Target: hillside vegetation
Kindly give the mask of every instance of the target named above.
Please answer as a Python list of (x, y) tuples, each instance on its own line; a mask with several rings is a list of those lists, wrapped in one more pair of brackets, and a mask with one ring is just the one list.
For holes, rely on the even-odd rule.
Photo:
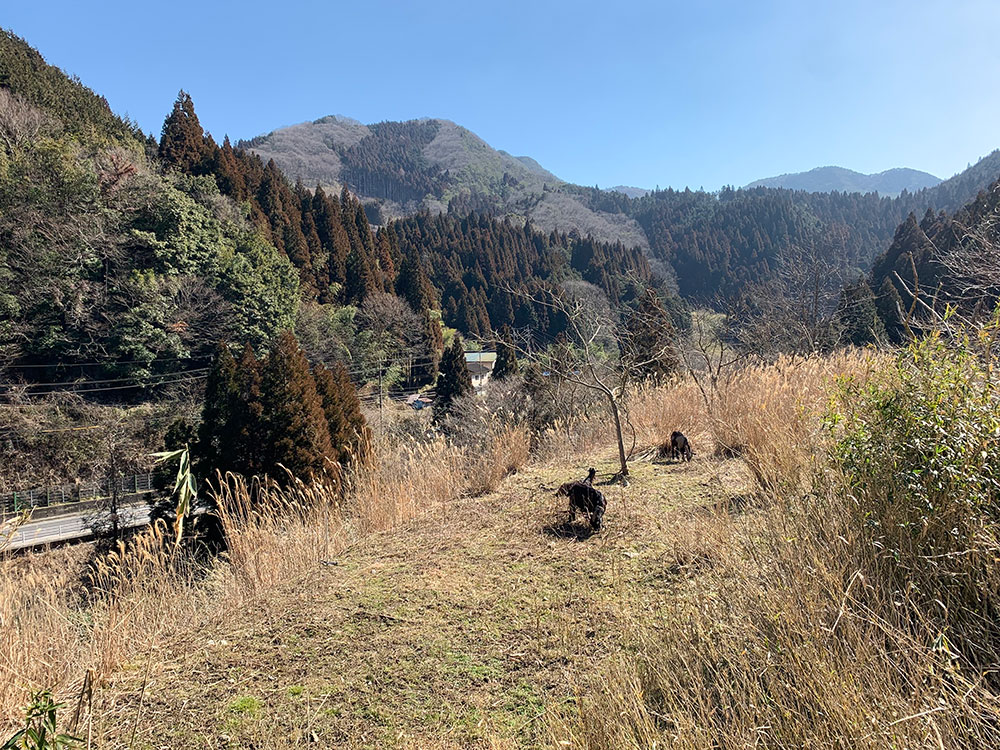
[[(474, 337), (490, 338), (494, 331), (539, 321), (541, 335), (558, 336), (562, 323), (523, 299), (537, 288), (585, 278), (617, 303), (634, 304), (643, 288), (654, 287), (669, 296), (664, 277), (654, 279), (645, 257), (632, 246), (602, 243), (585, 235), (543, 231), (521, 220), (509, 221), (467, 211), (374, 226), (359, 199), (346, 189), (328, 194), (320, 187), (290, 182), (276, 165), (226, 141), (219, 145), (202, 129), (191, 98), (182, 91), (166, 118), (159, 143), (145, 143), (130, 125), (112, 116), (104, 101), (44, 62), (26, 43), (8, 34), (0, 51), (11, 73), (0, 90), (0, 280), (0, 365), (25, 396), (50, 396), (64, 384), (108, 398), (168, 398), (183, 383), (201, 379), (218, 341), (264, 353), (280, 331), (295, 329), (313, 361), (339, 361), (364, 380), (382, 359), (414, 358), (421, 366), (406, 384), (412, 387), (433, 384), (447, 326)], [(352, 137), (350, 169), (360, 176), (385, 157), (423, 164), (425, 149), (447, 168), (404, 170), (409, 191), (454, 173), (492, 185), (514, 166), (535, 181), (543, 179), (515, 158), (491, 152), (495, 168), (461, 154), (491, 151), (467, 131), (434, 121), (397, 127), (390, 123), (368, 128), (334, 119), (321, 125)], [(379, 318), (383, 336), (367, 336), (364, 323)]]
[[(577, 422), (571, 440), (551, 432), (526, 466), (526, 433), (503, 425), (487, 453), (463, 453), (443, 443), (380, 445), (380, 470), (358, 479), (343, 507), (321, 488), (270, 494), (268, 504), (251, 508), (245, 486), (232, 479), (221, 489), (220, 512), (230, 538), (229, 553), (203, 569), (159, 553), (156, 533), (98, 567), (90, 597), (78, 600), (70, 565), (58, 583), (41, 558), (4, 562), (4, 667), (22, 680), (1, 679), (4, 716), (12, 723), (29, 684), (51, 685), (75, 706), (87, 669), (92, 675), (76, 725), (97, 747), (121, 744), (135, 731), (142, 742), (180, 747), (290, 747), (306, 741), (353, 747), (645, 747), (738, 748), (757, 742), (787, 746), (973, 748), (997, 743), (993, 671), (999, 640), (990, 616), (997, 544), (994, 491), (985, 479), (991, 456), (962, 449), (943, 453), (910, 441), (916, 433), (945, 434), (960, 424), (985, 437), (977, 409), (996, 384), (975, 354), (932, 340), (896, 357), (848, 356), (789, 361), (732, 374), (704, 407), (693, 382), (633, 394), (632, 410), (642, 453), (629, 486), (604, 486), (610, 507), (601, 534), (570, 525), (551, 488), (595, 462), (603, 476), (611, 464), (604, 419)], [(655, 456), (672, 428), (683, 425), (696, 448), (692, 464), (661, 462)], [(893, 398), (913, 417), (883, 433)], [(913, 485), (911, 471), (930, 462), (938, 471)], [(949, 397), (954, 408), (936, 415), (924, 406)]]

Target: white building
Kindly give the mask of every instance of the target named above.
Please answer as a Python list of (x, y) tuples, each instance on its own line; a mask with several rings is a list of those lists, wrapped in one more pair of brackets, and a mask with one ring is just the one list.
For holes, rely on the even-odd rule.
[(477, 392), (481, 391), (489, 380), (491, 374), (495, 364), (497, 356), (496, 352), (491, 352), (482, 351), (478, 352), (465, 352), (466, 363), (471, 376), (473, 385)]

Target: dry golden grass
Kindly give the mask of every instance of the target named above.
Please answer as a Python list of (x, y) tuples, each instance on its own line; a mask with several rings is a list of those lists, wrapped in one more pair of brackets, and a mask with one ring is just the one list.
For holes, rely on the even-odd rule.
[[(18, 708), (25, 698), (24, 685), (40, 686), (73, 679), (74, 660), (81, 648), (78, 635), (79, 625), (70, 614), (79, 608), (79, 576), (86, 551), (82, 548), (67, 548), (43, 553), (26, 555), (0, 561), (0, 706)], [(30, 645), (24, 642), (30, 638), (34, 642)]]
[[(982, 678), (959, 667), (943, 648), (889, 615), (894, 603), (877, 597), (846, 553), (860, 538), (850, 526), (844, 494), (809, 490), (823, 446), (819, 417), (835, 375), (863, 377), (880, 363), (868, 354), (856, 352), (831, 357), (788, 360), (735, 373), (706, 404), (693, 382), (631, 393), (627, 409), (636, 444), (632, 485), (603, 487), (609, 502), (606, 528), (596, 537), (565, 525), (565, 508), (550, 490), (594, 464), (603, 477), (616, 470), (608, 421), (594, 419), (546, 435), (529, 464), (527, 434), (517, 427), (495, 431), (486, 451), (466, 453), (442, 441), (386, 443), (373, 470), (353, 479), (344, 497), (318, 487), (265, 491), (266, 502), (253, 507), (240, 480), (231, 477), (220, 490), (221, 515), (231, 541), (226, 559), (206, 570), (174, 559), (152, 534), (98, 566), (91, 600), (79, 599), (78, 563), (33, 570), (29, 560), (5, 560), (0, 591), (0, 708), (9, 722), (31, 688), (52, 687), (71, 702), (87, 668), (98, 678), (94, 706), (83, 713), (95, 747), (154, 747), (422, 747), (740, 748), (751, 747), (967, 748), (1000, 746), (1000, 707)], [(691, 464), (661, 462), (656, 451), (676, 428), (690, 436), (697, 454)]]
[(663, 453), (669, 444), (671, 433), (677, 429), (688, 437), (696, 453), (707, 454), (712, 453), (712, 442), (711, 425), (703, 398), (695, 383), (688, 377), (669, 387), (645, 387), (630, 395), (627, 406), (628, 423), (635, 431), (637, 445), (642, 447), (655, 446)]
[(863, 378), (878, 365), (879, 355), (869, 350), (847, 350), (830, 356), (781, 357), (773, 364), (752, 366), (738, 371), (726, 380), (712, 399), (709, 419), (716, 450), (722, 454), (739, 456), (744, 459), (761, 489), (770, 492), (800, 492), (811, 476), (818, 460), (822, 460), (820, 420), (819, 416), (829, 401), (831, 387), (837, 377)]
[(46, 687), (73, 704), (89, 672), (99, 684), (136, 659), (145, 660), (171, 642), (225, 619), (273, 587), (296, 580), (302, 570), (333, 555), (363, 536), (393, 527), (463, 496), (486, 493), (527, 460), (528, 436), (521, 428), (502, 430), (484, 455), (468, 455), (439, 440), (424, 444), (405, 441), (386, 450), (373, 469), (353, 478), (344, 496), (323, 486), (257, 487), (251, 493), (242, 478), (229, 476), (218, 484), (219, 514), (230, 545), (222, 562), (209, 567), (174, 551), (163, 528), (152, 528), (90, 564), (83, 558), (90, 545), (0, 560), (0, 727), (12, 725), (31, 692)]
[(580, 712), (551, 724), (551, 743), (583, 748), (737, 748), (756, 747), (877, 748), (973, 748), (998, 746), (1000, 709), (996, 698), (975, 674), (965, 674), (927, 642), (885, 618), (886, 602), (861, 604), (865, 582), (845, 565), (840, 542), (810, 513), (802, 512), (791, 518), (775, 506), (724, 539), (730, 556), (708, 556), (715, 562), (673, 600), (670, 610), (636, 613), (631, 624), (631, 648), (608, 661), (599, 677), (580, 686)]
[[(677, 586), (718, 561), (709, 556), (724, 553), (717, 508), (730, 490), (717, 486), (714, 459), (683, 466), (637, 462), (629, 487), (607, 486), (609, 524), (590, 539), (583, 525), (567, 528), (565, 500), (546, 488), (583, 473), (595, 462), (602, 477), (613, 472), (614, 462), (588, 455), (527, 467), (503, 482), (496, 493), (456, 499), (389, 532), (365, 534), (326, 563), (304, 564), (294, 579), (260, 592), (254, 601), (204, 632), (199, 643), (168, 643), (152, 675), (139, 738), (143, 744), (174, 747), (294, 747), (315, 735), (318, 746), (444, 748), (484, 747), (511, 748), (546, 744), (549, 718), (574, 711), (574, 685), (613, 655), (629, 648), (630, 618), (637, 612), (670, 607)], [(134, 716), (143, 675), (143, 670), (123, 671), (102, 693), (96, 714), (103, 717)], [(102, 736), (121, 737), (122, 723), (108, 719)]]
[(721, 455), (741, 455), (759, 493), (763, 491), (770, 502), (750, 504), (737, 527), (726, 521), (727, 535), (710, 537), (705, 528), (699, 531), (700, 558), (714, 561), (673, 600), (670, 610), (635, 612), (631, 622), (631, 648), (608, 661), (598, 678), (579, 685), (579, 712), (551, 723), (549, 739), (555, 745), (592, 748), (722, 748), (771, 747), (874, 748), (971, 748), (1000, 746), (1000, 703), (991, 688), (989, 671), (977, 672), (949, 651), (948, 639), (906, 603), (911, 594), (876, 585), (877, 565), (862, 572), (858, 564), (871, 556), (864, 518), (859, 518), (842, 477), (817, 477), (826, 448), (819, 421), (835, 375), (863, 380), (881, 365), (865, 353), (851, 352), (835, 357), (779, 361), (775, 366), (751, 368), (732, 376), (713, 401), (710, 421)]

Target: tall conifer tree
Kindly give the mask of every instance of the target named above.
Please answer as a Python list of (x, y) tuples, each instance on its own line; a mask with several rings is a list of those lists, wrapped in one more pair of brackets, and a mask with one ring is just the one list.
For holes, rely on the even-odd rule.
[(472, 392), (473, 388), (471, 377), (466, 362), (464, 349), (460, 337), (456, 334), (451, 345), (445, 351), (440, 366), (440, 373), (437, 381), (434, 419), (439, 422), (450, 412), (456, 400)]
[(158, 153), (159, 157), (166, 166), (188, 174), (201, 174), (206, 170), (209, 148), (189, 94), (183, 91), (179, 92), (172, 111), (164, 121)]
[(329, 369), (321, 364), (315, 366), (313, 372), (317, 390), (327, 422), (331, 443), (340, 463), (344, 466), (367, 464), (370, 459), (371, 441), (370, 429), (362, 412), (356, 389), (342, 363), (334, 362)]
[(343, 294), (344, 301), (349, 304), (357, 305), (373, 295), (376, 290), (375, 276), (368, 257), (362, 249), (353, 249), (347, 259), (346, 270), (346, 276)]
[(228, 436), (233, 448), (232, 464), (226, 468), (249, 477), (268, 472), (264, 462), (266, 452), (261, 442), (264, 431), (263, 406), (261, 398), (261, 382), (260, 363), (248, 343), (237, 363), (236, 379), (236, 403), (232, 413)]
[(207, 379), (201, 423), (199, 427), (196, 455), (198, 473), (205, 477), (211, 477), (217, 469), (224, 471), (231, 470), (232, 457), (229, 427), (232, 422), (238, 396), (237, 379), (237, 364), (226, 345), (220, 344)]
[(883, 341), (885, 337), (885, 328), (878, 312), (876, 299), (866, 280), (862, 279), (856, 284), (847, 286), (842, 290), (835, 317), (843, 327), (846, 340), (856, 346), (862, 346)]
[(403, 257), (397, 278), (395, 288), (396, 294), (406, 301), (418, 313), (428, 310), (432, 305), (432, 286), (415, 250), (410, 250)]
[(502, 333), (500, 341), (497, 344), (497, 358), (492, 372), (491, 379), (497, 381), (501, 381), (519, 373), (519, 365), (512, 346), (508, 343), (509, 339), (509, 329), (504, 336)]
[(263, 364), (261, 379), (261, 391), (267, 450), (266, 465), (270, 473), (277, 479), (283, 479), (282, 467), (304, 482), (324, 474), (328, 460), (337, 458), (331, 445), (328, 425), (309, 365), (293, 334), (287, 331), (279, 336)]
[(629, 355), (636, 364), (636, 376), (660, 381), (672, 374), (679, 368), (679, 359), (674, 344), (675, 334), (670, 317), (654, 291), (647, 289), (642, 295), (637, 309), (628, 319), (629, 335)]
[(878, 315), (882, 323), (889, 342), (898, 345), (904, 341), (906, 333), (904, 322), (904, 310), (902, 298), (894, 284), (886, 277), (879, 288), (877, 297), (875, 302)]

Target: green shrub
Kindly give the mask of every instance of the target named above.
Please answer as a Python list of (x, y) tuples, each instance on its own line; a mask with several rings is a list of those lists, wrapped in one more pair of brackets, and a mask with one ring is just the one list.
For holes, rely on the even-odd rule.
[(1000, 576), (1000, 402), (993, 342), (999, 330), (996, 323), (948, 338), (936, 332), (907, 348), (887, 367), (862, 383), (844, 381), (826, 419), (834, 433), (833, 456), (851, 532), (860, 536), (850, 548), (859, 556), (858, 569), (867, 578), (866, 590), (882, 602), (890, 601), (911, 629), (916, 625), (944, 652), (976, 667), (994, 663), (1000, 648)]
[(3, 744), (0, 750), (68, 750), (79, 746), (82, 740), (67, 734), (57, 733), (56, 711), (64, 704), (56, 704), (50, 691), (44, 690), (33, 695), (32, 702), (25, 708), (25, 728), (17, 732)]

